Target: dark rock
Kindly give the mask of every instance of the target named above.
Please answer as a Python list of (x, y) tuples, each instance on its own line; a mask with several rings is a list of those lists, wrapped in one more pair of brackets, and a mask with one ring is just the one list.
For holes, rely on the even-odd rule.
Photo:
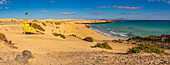
[(27, 64), (28, 63), (28, 59), (32, 57), (33, 57), (31, 52), (27, 50), (24, 50), (22, 53), (22, 55), (17, 55), (15, 59), (13, 60), (19, 61), (17, 62)]
[(24, 50), (22, 53), (23, 56), (28, 56), (28, 58), (32, 58), (33, 56), (31, 52), (27, 50)]
[(28, 63), (28, 57), (26, 56), (17, 55), (15, 59), (17, 61), (20, 63), (24, 63), (24, 64)]

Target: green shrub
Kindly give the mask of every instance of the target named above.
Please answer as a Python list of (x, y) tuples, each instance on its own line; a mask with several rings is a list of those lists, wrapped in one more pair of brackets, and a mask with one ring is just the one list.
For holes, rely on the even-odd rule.
[(102, 43), (101, 45), (101, 43), (97, 43), (94, 47), (96, 47), (108, 49), (112, 50), (111, 46), (106, 42)]
[(97, 47), (104, 48), (102, 44), (100, 43), (98, 43), (93, 47)]
[(55, 36), (59, 36), (64, 39), (66, 39), (66, 37), (64, 35), (56, 33), (51, 33)]
[(55, 22), (55, 25), (60, 25), (62, 23), (58, 22)]
[(38, 29), (42, 31), (45, 31), (41, 26), (35, 23), (33, 23), (32, 26), (33, 28)]
[(128, 49), (130, 50), (126, 52), (127, 54), (132, 53), (138, 53), (142, 51), (143, 49), (144, 52), (151, 53), (155, 53), (160, 54), (164, 53), (164, 49), (160, 48), (155, 46), (150, 43), (146, 43), (144, 44), (138, 44), (138, 46), (136, 47), (132, 47), (134, 48)]
[(82, 40), (84, 40), (89, 42), (93, 42), (93, 38), (91, 37), (87, 37)]
[(47, 25), (45, 23), (41, 23), (45, 26)]

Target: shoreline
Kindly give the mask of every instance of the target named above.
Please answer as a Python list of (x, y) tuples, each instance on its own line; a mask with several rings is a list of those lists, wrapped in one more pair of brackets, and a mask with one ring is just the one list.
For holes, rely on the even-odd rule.
[[(100, 34), (110, 38), (116, 39), (127, 40), (129, 38), (125, 38), (115, 37), (110, 34), (105, 33), (98, 30), (94, 28), (92, 28), (93, 26), (88, 29), (90, 29)], [(87, 23), (86, 25), (88, 25)], [(91, 26), (90, 24), (89, 26)]]

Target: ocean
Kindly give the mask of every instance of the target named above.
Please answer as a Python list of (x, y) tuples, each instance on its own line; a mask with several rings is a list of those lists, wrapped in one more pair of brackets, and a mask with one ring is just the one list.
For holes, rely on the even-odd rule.
[(92, 26), (91, 29), (102, 34), (107, 36), (110, 37), (122, 39), (126, 39), (137, 36), (144, 37), (146, 37), (152, 35), (167, 35), (169, 34), (170, 36), (170, 20), (126, 20), (124, 21), (112, 23), (108, 23), (96, 24), (88, 24)]

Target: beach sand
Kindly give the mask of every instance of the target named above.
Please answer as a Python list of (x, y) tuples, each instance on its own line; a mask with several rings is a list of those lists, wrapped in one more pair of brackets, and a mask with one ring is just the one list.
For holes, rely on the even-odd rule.
[[(23, 50), (28, 50), (32, 52), (33, 56), (34, 57), (28, 60), (28, 65), (53, 65), (66, 64), (75, 65), (76, 63), (83, 64), (93, 64), (101, 64), (95, 61), (97, 61), (96, 59), (90, 62), (90, 57), (98, 57), (98, 54), (104, 56), (104, 55), (113, 56), (115, 55), (117, 58), (121, 54), (125, 54), (127, 50), (135, 45), (131, 44), (123, 43), (117, 43), (109, 42), (109, 44), (113, 49), (114, 50), (109, 50), (98, 48), (93, 48), (94, 45), (100, 41), (105, 40), (115, 40), (117, 39), (107, 37), (96, 32), (88, 28), (87, 28), (85, 24), (76, 24), (78, 21), (78, 23), (85, 22), (91, 22), (91, 20), (75, 19), (62, 19), (56, 20), (52, 19), (38, 20), (34, 21), (34, 23), (38, 24), (43, 28), (45, 29), (44, 34), (35, 34), (27, 35), (23, 34), (22, 27), (22, 23), (25, 21), (30, 22), (34, 20), (13, 19), (0, 19), (0, 33), (3, 33), (9, 41), (10, 39), (18, 49), (14, 49), (9, 47), (2, 42), (1, 41), (0, 48), (0, 65), (18, 65), (22, 64), (14, 60), (17, 55), (22, 53)], [(66, 36), (66, 39), (63, 39), (59, 37), (53, 36), (52, 33), (60, 33)], [(94, 40), (94, 42), (87, 42), (83, 40), (85, 37), (92, 37)], [(60, 21), (60, 25), (56, 25), (55, 23)], [(107, 64), (108, 63), (106, 61), (101, 63)], [(102, 53), (103, 51), (108, 52), (110, 53)], [(45, 27), (42, 23), (45, 23), (46, 25)], [(111, 63), (110, 59), (108, 62), (109, 63)], [(74, 36), (70, 36), (72, 35), (76, 35), (76, 37)], [(109, 55), (109, 54), (113, 54), (114, 55)], [(89, 58), (86, 60), (84, 59)]]

